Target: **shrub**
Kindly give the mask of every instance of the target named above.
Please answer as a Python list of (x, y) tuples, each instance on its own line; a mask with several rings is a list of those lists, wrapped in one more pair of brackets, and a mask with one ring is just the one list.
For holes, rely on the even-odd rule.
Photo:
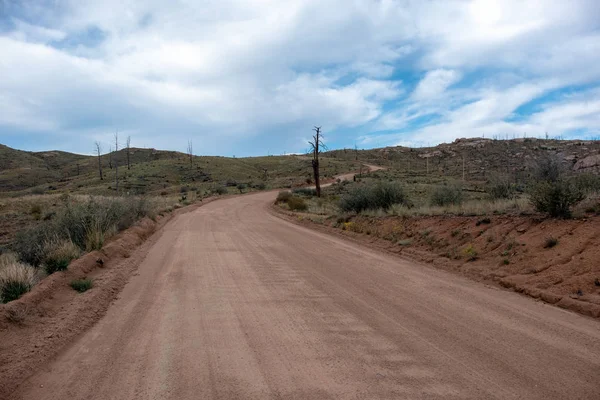
[(223, 195), (228, 193), (228, 191), (226, 187), (222, 186), (218, 186), (214, 188), (212, 190), (214, 194)]
[(442, 207), (450, 205), (458, 205), (462, 204), (463, 199), (462, 192), (461, 188), (457, 186), (437, 186), (434, 190), (431, 196), (431, 205), (438, 206)]
[(263, 182), (261, 182), (257, 184), (254, 186), (257, 190), (265, 190), (266, 188), (266, 184)]
[(36, 187), (32, 189), (31, 192), (34, 195), (42, 195), (46, 192), (45, 191), (43, 187)]
[(564, 169), (560, 160), (557, 156), (546, 156), (539, 160), (535, 170), (535, 175), (538, 181), (557, 182), (563, 174)]
[(22, 232), (17, 235), (12, 247), (19, 255), (20, 260), (38, 267), (45, 259), (47, 252), (44, 246), (45, 242), (68, 240), (81, 249), (93, 250), (101, 248), (105, 238), (116, 232), (127, 228), (140, 218), (146, 217), (155, 218), (154, 207), (144, 198), (129, 197), (123, 198), (91, 199), (79, 204), (71, 204), (67, 198), (65, 202), (65, 208), (51, 220), (45, 221), (34, 229)]
[(237, 183), (237, 189), (241, 192), (239, 193), (243, 193), (243, 190), (247, 188), (247, 185), (243, 183), (239, 183), (238, 185)]
[(93, 284), (92, 280), (87, 278), (83, 278), (83, 279), (74, 280), (70, 282), (70, 286), (75, 290), (81, 293), (85, 292), (90, 289), (92, 288)]
[(477, 259), (478, 255), (477, 251), (475, 249), (472, 244), (469, 244), (464, 250), (463, 248), (463, 253), (467, 258), (468, 261), (473, 261)]
[(298, 197), (293, 196), (288, 199), (287, 203), (291, 211), (303, 211), (308, 209), (307, 205), (303, 199), (299, 197)]
[(13, 307), (6, 307), (6, 318), (9, 322), (13, 323), (18, 324), (22, 323), (30, 313), (29, 307), (26, 305), (21, 305)]
[(339, 205), (340, 209), (345, 212), (354, 212), (359, 213), (365, 210), (388, 209), (393, 205), (406, 203), (406, 197), (402, 187), (394, 183), (385, 182), (370, 186), (361, 186), (355, 188), (341, 198)]
[(578, 189), (582, 192), (586, 194), (595, 193), (600, 192), (600, 176), (598, 175), (587, 173), (578, 175), (575, 179), (575, 184)]
[(297, 195), (301, 195), (309, 197), (313, 197), (317, 195), (316, 190), (315, 188), (296, 188), (292, 190), (292, 193)]
[(551, 237), (547, 237), (544, 242), (544, 248), (551, 248), (555, 247), (558, 243), (559, 242), (557, 238)]
[(277, 204), (278, 203), (282, 202), (287, 203), (292, 196), (292, 193), (288, 191), (280, 191), (276, 199)]
[(582, 191), (577, 188), (575, 184), (566, 180), (559, 180), (557, 181), (546, 181), (536, 184), (531, 191), (530, 196), (530, 200), (535, 209), (540, 212), (547, 213), (549, 216), (557, 218), (569, 218), (571, 215), (571, 208), (585, 198)]
[(489, 194), (492, 199), (511, 199), (515, 196), (516, 190), (516, 186), (513, 184), (505, 180), (499, 180), (492, 183), (489, 187)]
[(17, 262), (16, 257), (11, 260), (4, 260), (0, 268), (0, 302), (6, 303), (17, 299), (30, 290), (39, 280), (39, 273), (33, 267)]
[(40, 205), (38, 204), (33, 204), (30, 210), (31, 215), (33, 216), (35, 220), (39, 220), (41, 217), (42, 209)]
[(70, 262), (74, 259), (78, 258), (81, 252), (79, 248), (74, 243), (69, 240), (62, 240), (60, 241), (57, 240), (46, 242), (45, 247), (46, 256), (44, 262), (46, 272), (49, 274), (59, 271), (66, 270)]
[(42, 262), (45, 256), (44, 244), (48, 236), (49, 238), (50, 225), (46, 223), (42, 223), (39, 227), (19, 232), (16, 234), (15, 239), (11, 247), (18, 255), (20, 261), (35, 266), (39, 266)]

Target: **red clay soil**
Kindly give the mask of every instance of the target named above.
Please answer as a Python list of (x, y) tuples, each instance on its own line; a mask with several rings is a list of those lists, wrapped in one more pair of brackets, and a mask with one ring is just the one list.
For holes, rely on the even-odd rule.
[(145, 259), (101, 319), (47, 362), (35, 365), (36, 372), (7, 397), (13, 400), (114, 399), (467, 399), (597, 399), (600, 374), (600, 322), (419, 263), (384, 253), (334, 236), (298, 226), (268, 214), (277, 192), (265, 192), (218, 201), (167, 222), (158, 238), (145, 242), (129, 259), (142, 255)]
[[(309, 215), (294, 214), (275, 207), (279, 214), (287, 214), (290, 220), (352, 238), (361, 242), (408, 258), (433, 264), (438, 268), (454, 272), (476, 280), (495, 284), (588, 316), (600, 318), (600, 216), (574, 220), (563, 220), (547, 219), (540, 216), (512, 216), (506, 215), (489, 217), (445, 216), (421, 217), (375, 217), (355, 216), (342, 221), (330, 216), (322, 224), (313, 221)], [(555, 246), (549, 248), (547, 243), (551, 238), (558, 241)]]
[[(155, 222), (147, 218), (115, 236), (101, 250), (88, 253), (71, 263), (66, 271), (55, 273), (45, 278), (32, 290), (19, 299), (6, 304), (0, 304), (0, 399), (5, 398), (39, 366), (59, 353), (61, 349), (90, 327), (103, 316), (143, 259), (143, 252), (135, 252), (135, 256), (129, 257), (138, 246), (150, 248), (156, 239), (154, 233), (175, 215), (192, 211), (200, 205), (206, 204), (215, 199), (205, 199), (203, 203), (182, 208), (164, 216), (159, 216)], [(92, 278), (94, 287), (84, 293), (78, 293), (70, 287), (70, 281), (86, 277)]]

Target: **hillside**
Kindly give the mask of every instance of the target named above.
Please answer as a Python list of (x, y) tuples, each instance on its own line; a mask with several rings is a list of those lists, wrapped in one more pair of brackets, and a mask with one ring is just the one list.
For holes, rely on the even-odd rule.
[[(183, 185), (207, 189), (219, 185), (235, 186), (238, 182), (251, 185), (261, 182), (270, 187), (287, 187), (304, 184), (311, 174), (310, 160), (305, 156), (278, 156), (239, 158), (208, 156), (195, 156), (191, 168), (187, 155), (179, 152), (137, 148), (130, 148), (131, 169), (125, 169), (126, 150), (102, 155), (102, 162), (105, 179), (101, 181), (98, 175), (98, 161), (96, 157), (75, 154), (59, 151), (27, 152), (0, 145), (0, 191), (5, 195), (15, 195), (68, 191), (97, 194), (114, 194), (115, 163), (120, 164), (120, 187), (132, 193), (146, 193), (175, 192)], [(377, 164), (388, 168), (393, 178), (398, 179), (427, 176), (442, 179), (459, 179), (474, 183), (485, 182), (500, 175), (517, 183), (528, 181), (539, 158), (549, 154), (558, 156), (569, 170), (576, 172), (600, 172), (600, 141), (571, 140), (567, 141), (529, 138), (508, 140), (477, 139), (458, 139), (452, 143), (426, 148), (391, 147), (366, 150), (341, 149), (327, 152), (322, 155), (322, 175), (326, 178), (345, 172), (358, 170), (361, 163)]]
[(359, 151), (348, 149), (331, 151), (325, 154), (333, 158), (347, 160), (359, 159), (364, 162), (384, 165), (406, 176), (430, 175), (451, 178), (463, 178), (463, 170), (465, 181), (485, 181), (499, 174), (507, 175), (518, 182), (527, 180), (541, 157), (548, 155), (557, 155), (567, 169), (575, 172), (600, 172), (600, 141), (572, 140), (562, 140), (527, 138), (508, 140), (497, 140), (478, 138), (472, 139), (458, 139), (452, 143), (425, 148), (393, 147)]
[[(4, 196), (19, 196), (27, 194), (56, 193), (64, 191), (105, 195), (114, 194), (115, 185), (116, 163), (119, 165), (119, 186), (128, 192), (138, 194), (157, 194), (178, 192), (182, 186), (205, 190), (209, 190), (215, 186), (236, 186), (239, 182), (249, 186), (261, 183), (268, 187), (283, 187), (302, 184), (310, 177), (311, 167), (310, 160), (302, 156), (277, 156), (242, 158), (230, 158), (214, 156), (194, 156), (191, 165), (187, 154), (176, 152), (151, 149), (131, 148), (129, 156), (131, 168), (126, 168), (127, 150), (105, 154), (101, 157), (104, 179), (100, 180), (98, 172), (98, 158), (58, 151), (26, 152), (4, 146), (0, 147), (0, 190)], [(326, 178), (337, 174), (354, 170), (356, 162), (324, 157), (322, 163), (322, 175)]]

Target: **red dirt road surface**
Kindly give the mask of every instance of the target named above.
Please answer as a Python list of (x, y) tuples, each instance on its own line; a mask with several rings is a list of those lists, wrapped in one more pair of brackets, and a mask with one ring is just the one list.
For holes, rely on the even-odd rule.
[(381, 253), (279, 219), (268, 211), (275, 194), (271, 192), (216, 201), (170, 220), (106, 316), (18, 388), (11, 399), (453, 399), (600, 399), (600, 322), (507, 291), (491, 288), (433, 268)]

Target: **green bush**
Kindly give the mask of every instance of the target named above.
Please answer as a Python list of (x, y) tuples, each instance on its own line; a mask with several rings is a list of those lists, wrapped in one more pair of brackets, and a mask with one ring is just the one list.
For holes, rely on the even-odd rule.
[[(66, 198), (65, 203), (65, 208), (61, 211), (51, 220), (45, 221), (35, 228), (18, 233), (13, 244), (13, 250), (18, 253), (20, 260), (34, 266), (39, 266), (45, 259), (49, 252), (45, 247), (46, 242), (68, 240), (81, 249), (92, 250), (101, 247), (105, 237), (113, 233), (127, 228), (140, 219), (147, 216), (151, 218), (155, 218), (154, 207), (144, 198), (126, 197), (124, 198), (108, 198), (96, 199), (92, 198), (82, 203), (73, 204)], [(60, 261), (56, 266), (61, 269), (64, 262)]]
[(243, 189), (244, 191), (247, 187), (248, 186), (244, 183), (238, 183), (236, 187), (237, 187), (237, 189), (241, 192), (239, 193), (243, 193)]
[(492, 182), (488, 190), (489, 194), (492, 199), (511, 199), (515, 196), (516, 190), (516, 186), (513, 184), (505, 180), (497, 180), (499, 181)]
[(292, 190), (292, 193), (296, 195), (301, 195), (309, 197), (313, 197), (317, 195), (316, 190), (315, 188), (296, 188)]
[(223, 186), (218, 186), (214, 188), (212, 190), (214, 194), (223, 195), (227, 194), (228, 192), (227, 188)]
[(462, 204), (463, 198), (462, 191), (460, 187), (456, 186), (437, 186), (431, 195), (431, 204), (434, 206), (438, 206), (442, 207), (450, 205), (458, 205)]
[(569, 218), (571, 215), (571, 208), (585, 198), (584, 193), (572, 182), (565, 180), (560, 180), (556, 181), (548, 181), (540, 182), (533, 187), (530, 194), (530, 200), (535, 209), (540, 212), (547, 213), (549, 216), (557, 218)]
[(288, 199), (287, 203), (291, 211), (304, 211), (308, 209), (307, 205), (303, 199), (299, 197), (298, 197), (293, 196)]
[(598, 175), (587, 173), (578, 175), (575, 179), (575, 184), (580, 191), (586, 194), (595, 193), (600, 192), (600, 175)]
[(50, 237), (52, 228), (50, 223), (43, 223), (37, 227), (29, 230), (21, 231), (16, 234), (15, 239), (11, 247), (14, 252), (18, 254), (19, 260), (27, 264), (34, 266), (39, 266), (45, 258), (46, 252), (44, 245), (48, 238)]
[(92, 280), (91, 279), (83, 278), (85, 279), (80, 279), (71, 281), (70, 284), (71, 287), (78, 292), (82, 293), (92, 288), (93, 284)]
[(33, 216), (35, 220), (39, 220), (41, 217), (42, 209), (40, 205), (38, 204), (33, 204), (30, 210), (31, 215)]
[(278, 203), (282, 202), (287, 203), (290, 198), (292, 197), (292, 193), (288, 191), (280, 191), (276, 199), (277, 204)]
[(398, 184), (387, 182), (384, 182), (369, 186), (360, 186), (353, 189), (347, 194), (342, 197), (339, 204), (340, 209), (345, 212), (354, 212), (359, 213), (365, 210), (388, 209), (395, 204), (406, 204), (406, 197), (402, 188)]
[(564, 168), (562, 164), (560, 159), (556, 156), (551, 155), (541, 158), (538, 162), (535, 171), (535, 176), (537, 179), (537, 181), (556, 182), (560, 179), (564, 172)]

